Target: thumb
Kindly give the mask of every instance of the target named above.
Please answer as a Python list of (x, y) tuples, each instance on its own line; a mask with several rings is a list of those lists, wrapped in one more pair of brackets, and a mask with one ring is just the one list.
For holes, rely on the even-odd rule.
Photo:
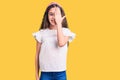
[(66, 16), (63, 16), (62, 19), (63, 20)]

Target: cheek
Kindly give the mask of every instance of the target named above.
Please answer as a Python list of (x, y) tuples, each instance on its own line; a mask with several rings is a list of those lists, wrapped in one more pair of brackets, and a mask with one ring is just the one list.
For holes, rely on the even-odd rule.
[(49, 21), (50, 21), (52, 17), (50, 16), (48, 16)]

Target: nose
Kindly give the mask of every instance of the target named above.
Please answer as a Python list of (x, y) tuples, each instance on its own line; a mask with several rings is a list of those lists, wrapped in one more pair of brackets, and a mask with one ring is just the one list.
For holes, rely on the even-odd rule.
[(55, 15), (54, 16), (53, 14), (52, 19), (55, 19)]

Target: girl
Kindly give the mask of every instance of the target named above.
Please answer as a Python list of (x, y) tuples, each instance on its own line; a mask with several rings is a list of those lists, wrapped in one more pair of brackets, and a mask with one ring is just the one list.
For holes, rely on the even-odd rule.
[[(71, 32), (68, 28), (67, 21), (65, 17), (65, 14), (61, 6), (58, 4), (54, 2), (52, 2), (47, 8), (45, 12), (41, 26), (39, 31), (38, 32), (34, 32), (33, 35), (36, 40), (37, 44), (36, 45), (36, 51), (35, 62), (35, 66), (36, 80), (67, 80), (66, 75), (66, 60), (67, 52), (68, 42), (70, 42), (74, 39), (75, 35), (75, 33)], [(39, 68), (41, 71), (40, 79), (39, 77)]]

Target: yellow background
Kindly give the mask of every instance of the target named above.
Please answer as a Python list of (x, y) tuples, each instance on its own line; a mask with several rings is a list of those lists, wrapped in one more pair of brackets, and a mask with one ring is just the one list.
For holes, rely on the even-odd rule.
[[(75, 32), (77, 36), (76, 37), (73, 42), (71, 42), (68, 50), (67, 67), (67, 72), (68, 80), (120, 80), (120, 4), (119, 0), (53, 0), (55, 1), (61, 4), (66, 14), (66, 15), (71, 31)], [(44, 10), (45, 12), (46, 7), (52, 0), (1, 0), (0, 3), (0, 80), (35, 80), (35, 71), (34, 66), (35, 52), (35, 47), (36, 43), (32, 35), (32, 33), (38, 31), (43, 16)]]

